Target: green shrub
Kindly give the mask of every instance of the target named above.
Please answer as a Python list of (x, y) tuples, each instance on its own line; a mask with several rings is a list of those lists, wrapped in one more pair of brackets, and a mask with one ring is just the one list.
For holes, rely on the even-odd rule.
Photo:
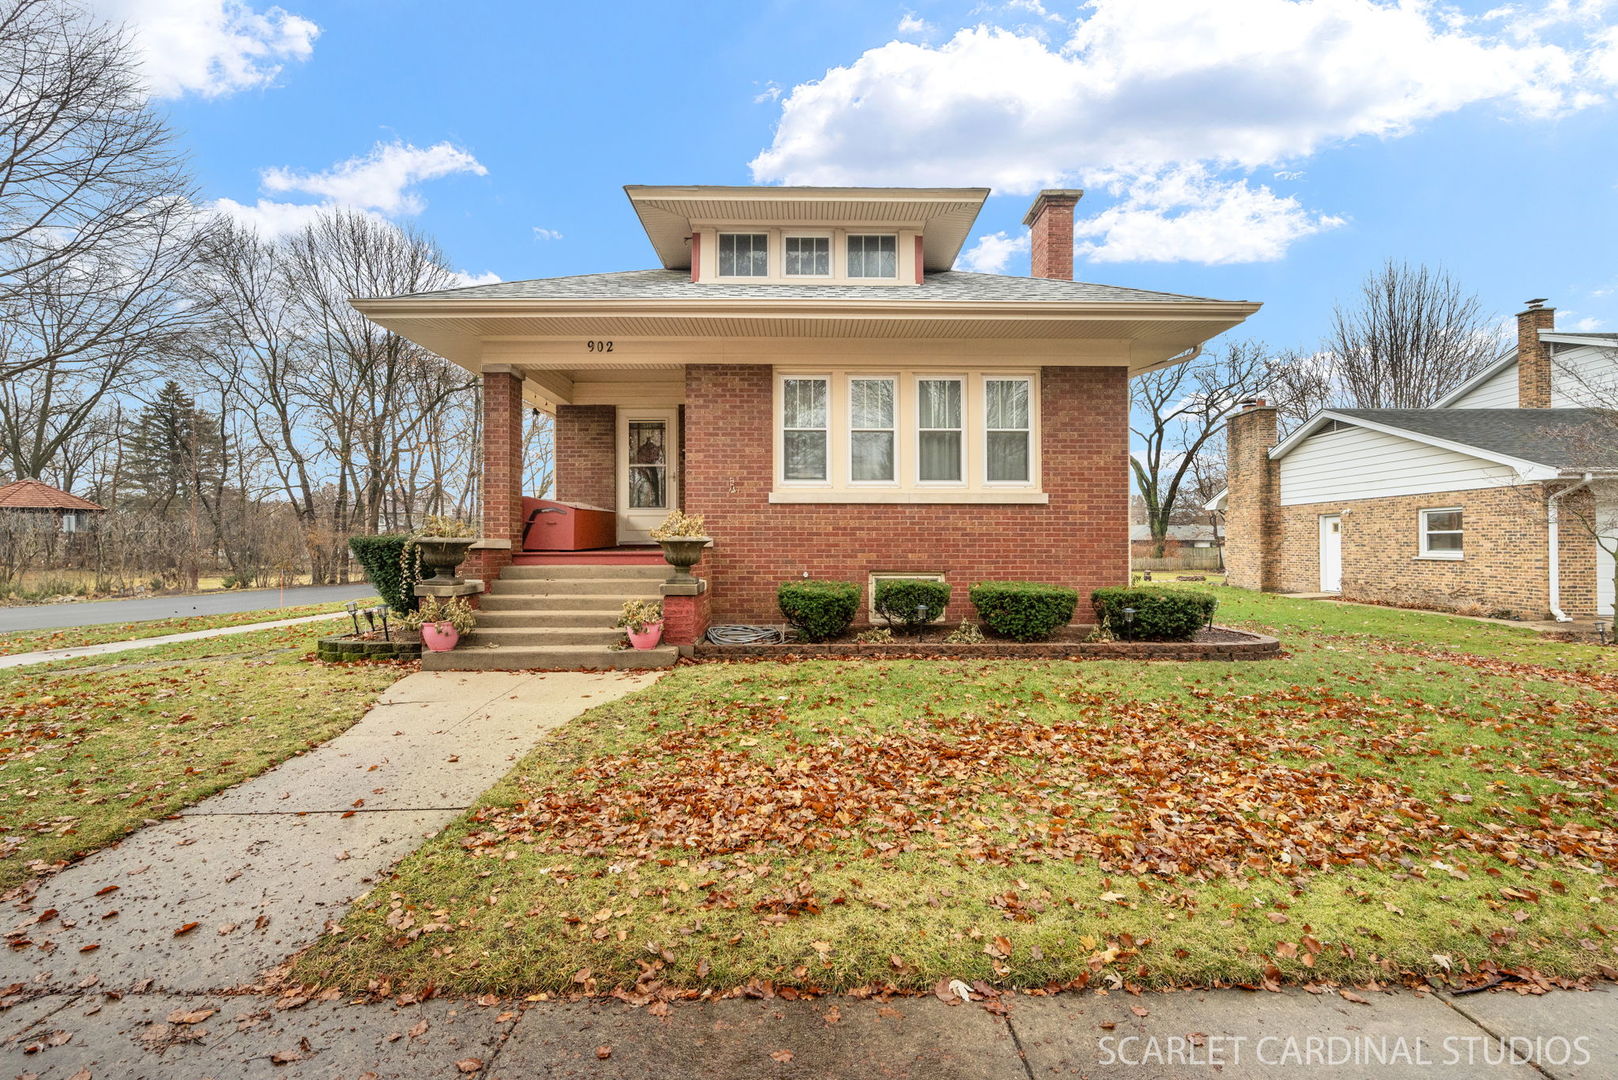
[(785, 582), (778, 587), (777, 602), (783, 617), (810, 642), (821, 642), (840, 635), (850, 624), (858, 608), (860, 592), (859, 586), (851, 582), (809, 579)]
[(413, 590), (419, 577), (419, 558), (413, 544), (406, 552), (406, 546), (411, 538), (405, 534), (351, 536), (349, 547), (364, 569), (367, 580), (376, 587), (379, 596), (394, 610), (401, 613), (409, 613), (417, 607)]
[[(1143, 641), (1184, 641), (1192, 639), (1200, 629), (1209, 623), (1217, 606), (1217, 598), (1210, 593), (1178, 588), (1139, 588), (1111, 587), (1096, 590), (1090, 597), (1099, 623), (1106, 625), (1117, 639)], [(1125, 614), (1125, 608), (1133, 609), (1132, 614)]]
[(970, 598), (984, 624), (994, 633), (1020, 641), (1043, 640), (1071, 621), (1078, 599), (1077, 590), (1063, 586), (1023, 581), (994, 581), (977, 584), (970, 590)]
[(950, 600), (950, 588), (947, 583), (933, 580), (893, 578), (881, 580), (876, 583), (872, 600), (873, 611), (884, 618), (890, 626), (896, 625), (911, 631), (916, 631), (941, 617)]

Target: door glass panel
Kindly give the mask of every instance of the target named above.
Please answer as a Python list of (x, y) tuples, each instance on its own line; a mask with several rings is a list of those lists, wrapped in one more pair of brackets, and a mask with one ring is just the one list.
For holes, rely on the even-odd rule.
[(667, 424), (663, 421), (632, 421), (628, 424), (629, 504), (631, 508), (663, 508), (667, 506)]

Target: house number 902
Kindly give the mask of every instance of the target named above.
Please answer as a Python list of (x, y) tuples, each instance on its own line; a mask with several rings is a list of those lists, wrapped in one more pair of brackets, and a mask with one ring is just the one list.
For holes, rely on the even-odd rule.
[(614, 351), (614, 345), (613, 341), (607, 340), (591, 340), (587, 342), (587, 351), (594, 353), (609, 353)]

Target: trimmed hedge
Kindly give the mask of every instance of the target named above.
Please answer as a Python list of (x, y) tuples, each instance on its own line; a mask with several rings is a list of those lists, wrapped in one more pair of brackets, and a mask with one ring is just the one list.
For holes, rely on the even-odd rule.
[(810, 642), (821, 642), (837, 636), (844, 632), (853, 619), (858, 607), (860, 592), (859, 586), (851, 582), (808, 579), (784, 582), (777, 589), (777, 604), (784, 618)]
[(892, 626), (896, 625), (913, 632), (939, 619), (947, 607), (950, 597), (950, 588), (947, 583), (928, 579), (895, 579), (883, 579), (876, 583), (872, 600), (872, 609)]
[(996, 634), (1019, 641), (1043, 640), (1071, 621), (1078, 599), (1077, 590), (1065, 586), (1023, 581), (991, 581), (972, 586), (970, 598), (984, 624)]
[[(1116, 639), (1134, 641), (1190, 641), (1201, 628), (1210, 623), (1218, 602), (1213, 594), (1185, 589), (1151, 589), (1120, 587), (1109, 587), (1093, 591), (1091, 601), (1099, 623), (1104, 623)], [(1134, 609), (1132, 616), (1125, 616), (1124, 608)]]
[(396, 612), (407, 614), (416, 609), (416, 599), (413, 592), (419, 576), (419, 555), (412, 562), (412, 573), (406, 575), (402, 566), (405, 546), (411, 538), (408, 534), (355, 535), (349, 539), (350, 549), (364, 568), (367, 580), (376, 587), (378, 594)]

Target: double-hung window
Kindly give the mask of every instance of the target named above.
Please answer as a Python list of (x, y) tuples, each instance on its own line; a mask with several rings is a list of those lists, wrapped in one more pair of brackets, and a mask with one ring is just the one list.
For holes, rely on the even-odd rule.
[(1461, 559), (1463, 555), (1463, 511), (1459, 508), (1438, 508), (1420, 510), (1420, 555), (1425, 558), (1446, 559)]
[(963, 423), (964, 417), (963, 380), (959, 378), (917, 378), (917, 411), (918, 480), (922, 483), (960, 483), (963, 479)]
[(824, 236), (786, 236), (784, 240), (784, 275), (791, 277), (805, 276), (812, 277), (829, 277), (831, 273), (831, 238)]
[(988, 483), (1028, 483), (1031, 475), (1031, 380), (1027, 378), (986, 378), (984, 382), (984, 396), (986, 439), (986, 479)]
[(719, 237), (718, 254), (718, 274), (722, 277), (767, 277), (769, 273), (768, 262), (768, 233), (721, 233)]
[(867, 235), (851, 234), (846, 237), (847, 253), (847, 276), (851, 278), (896, 278), (898, 273), (897, 254), (897, 237), (892, 234)]
[(896, 379), (855, 377), (849, 379), (850, 419), (850, 480), (863, 483), (895, 481)]
[(787, 377), (782, 382), (782, 479), (789, 481), (824, 481), (828, 480), (829, 380), (824, 377)]

